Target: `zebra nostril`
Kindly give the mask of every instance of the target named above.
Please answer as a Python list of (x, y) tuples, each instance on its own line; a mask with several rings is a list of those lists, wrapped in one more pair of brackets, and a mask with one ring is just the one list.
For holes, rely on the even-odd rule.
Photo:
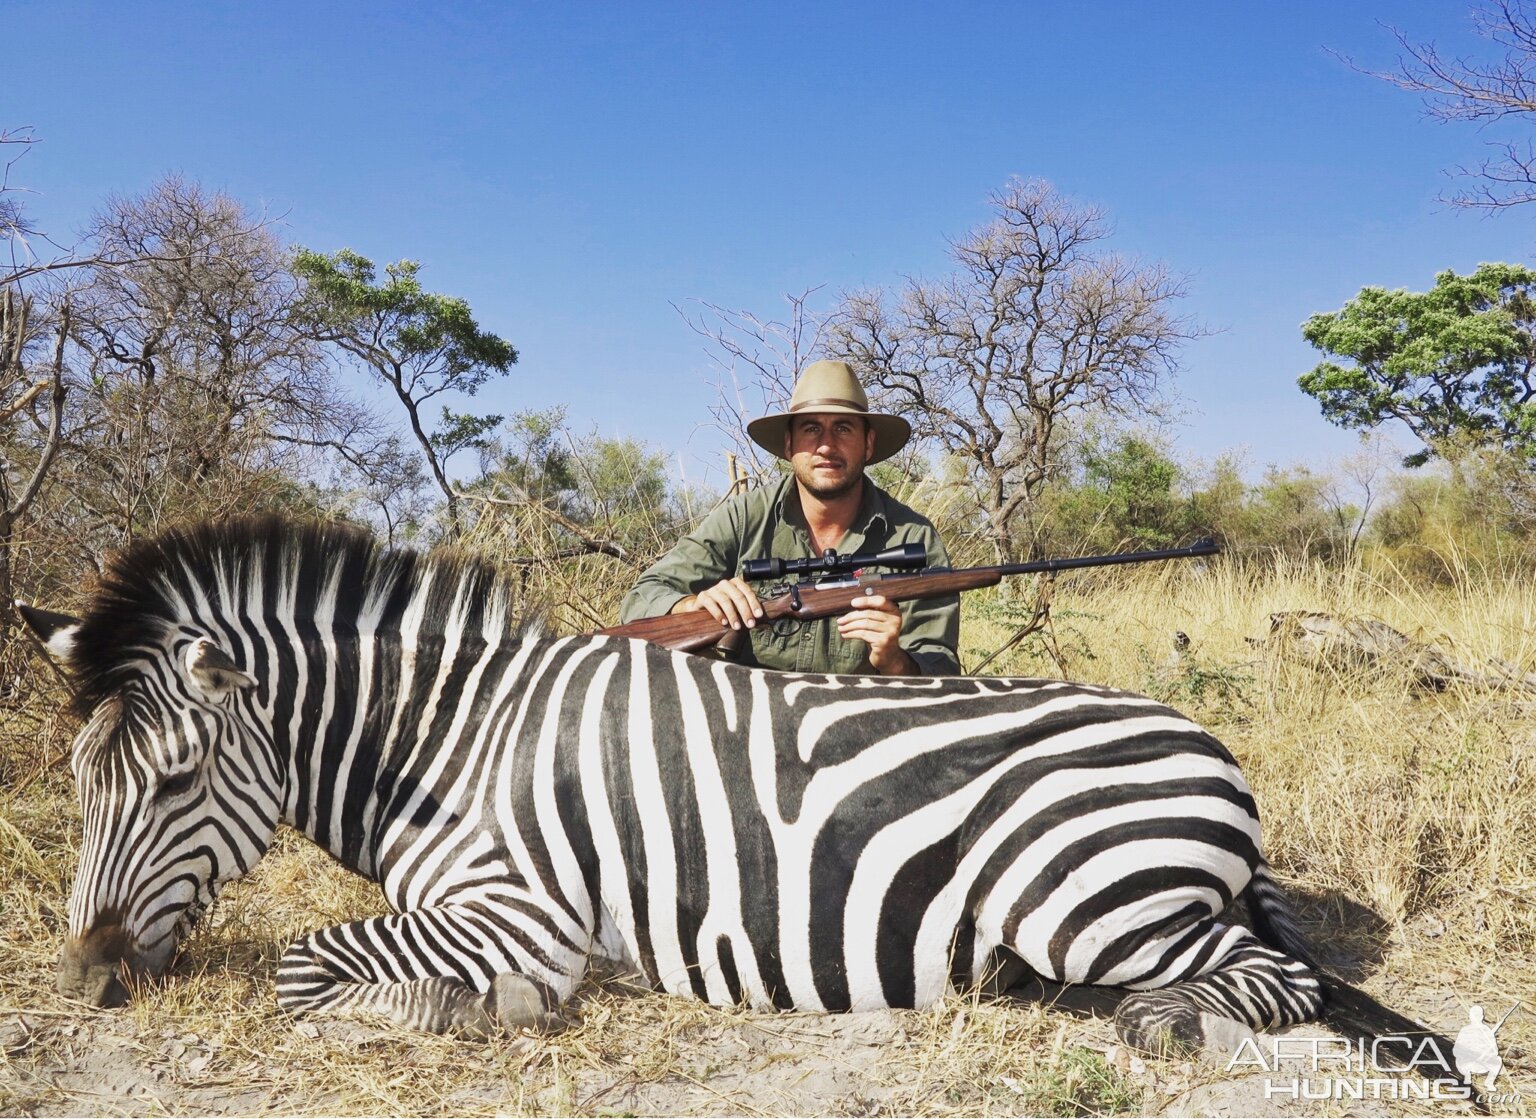
[(94, 1004), (103, 1008), (114, 1008), (124, 1006), (129, 1000), (128, 990), (122, 981), (120, 969), (111, 969), (103, 978), (94, 991)]
[(87, 970), (81, 977), (75, 997), (91, 1005), (104, 1008), (113, 1008), (125, 1005), (129, 1000), (128, 990), (122, 979), (122, 965), (99, 964)]

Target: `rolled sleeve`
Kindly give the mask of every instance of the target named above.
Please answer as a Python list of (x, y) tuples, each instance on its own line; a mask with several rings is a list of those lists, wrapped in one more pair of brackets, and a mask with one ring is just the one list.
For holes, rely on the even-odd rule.
[(734, 521), (735, 508), (728, 504), (710, 512), (695, 531), (682, 538), (670, 551), (643, 573), (625, 597), (620, 608), (620, 623), (667, 614), (682, 599), (735, 574), (739, 561), (737, 542), (741, 534)]

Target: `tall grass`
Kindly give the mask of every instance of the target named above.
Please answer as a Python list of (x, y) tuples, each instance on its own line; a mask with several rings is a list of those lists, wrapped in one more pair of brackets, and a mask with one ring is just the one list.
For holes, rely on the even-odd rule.
[[(1463, 569), (1455, 582), (1426, 587), (1388, 566), (1331, 568), (1310, 562), (1284, 561), (1265, 567), (1229, 561), (1183, 562), (1059, 581), (1051, 596), (1056, 644), (1072, 677), (1157, 695), (1205, 723), (1235, 753), (1256, 793), (1271, 860), (1312, 889), (1342, 892), (1370, 905), (1395, 929), (1420, 912), (1458, 924), (1487, 954), (1536, 952), (1536, 846), (1527, 837), (1536, 809), (1536, 697), (1468, 688), (1435, 692), (1416, 687), (1408, 670), (1340, 671), (1289, 661), (1248, 641), (1266, 637), (1272, 611), (1308, 610), (1379, 619), (1472, 665), (1495, 657), (1529, 671), (1536, 665), (1536, 587), (1516, 576)], [(1061, 670), (1038, 639), (993, 663), (999, 673), (1059, 675)], [(1002, 644), (1008, 628), (986, 618), (986, 602), (977, 601), (964, 628), (966, 650), (977, 652)], [(1174, 631), (1186, 632), (1192, 644), (1183, 658), (1171, 651)]]

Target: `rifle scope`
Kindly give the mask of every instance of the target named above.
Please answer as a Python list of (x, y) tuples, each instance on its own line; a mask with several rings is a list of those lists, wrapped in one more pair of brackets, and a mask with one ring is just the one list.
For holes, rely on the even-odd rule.
[(820, 556), (796, 559), (767, 558), (748, 560), (742, 564), (742, 577), (753, 581), (779, 578), (791, 574), (835, 574), (850, 573), (866, 567), (880, 566), (901, 570), (917, 570), (927, 565), (926, 547), (916, 543), (910, 543), (876, 553), (859, 553), (840, 555), (830, 548)]

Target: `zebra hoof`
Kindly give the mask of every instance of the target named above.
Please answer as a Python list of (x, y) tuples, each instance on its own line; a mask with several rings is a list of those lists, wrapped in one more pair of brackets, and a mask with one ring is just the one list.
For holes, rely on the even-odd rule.
[(502, 1030), (509, 1033), (521, 1029), (531, 1029), (545, 1033), (555, 1033), (565, 1028), (568, 1024), (563, 1017), (550, 1008), (541, 989), (523, 975), (511, 971), (497, 974), (486, 997), (487, 1009)]
[(1127, 1046), (1158, 1057), (1187, 1057), (1197, 1055), (1206, 1045), (1201, 1013), (1184, 999), (1161, 992), (1139, 992), (1127, 996), (1117, 1007), (1114, 1018), (1117, 1034)]
[(1130, 995), (1122, 1001), (1116, 1011), (1115, 1022), (1119, 1036), (1126, 1045), (1160, 1057), (1196, 1058), (1218, 1067), (1224, 1067), (1243, 1044), (1258, 1039), (1250, 1028), (1236, 1020), (1201, 1011), (1180, 997), (1161, 992), (1147, 992)]
[(1255, 1032), (1245, 1024), (1234, 1019), (1203, 1012), (1200, 1016), (1204, 1040), (1199, 1055), (1206, 1064), (1225, 1069), (1245, 1043), (1251, 1043), (1257, 1048), (1258, 1038)]

